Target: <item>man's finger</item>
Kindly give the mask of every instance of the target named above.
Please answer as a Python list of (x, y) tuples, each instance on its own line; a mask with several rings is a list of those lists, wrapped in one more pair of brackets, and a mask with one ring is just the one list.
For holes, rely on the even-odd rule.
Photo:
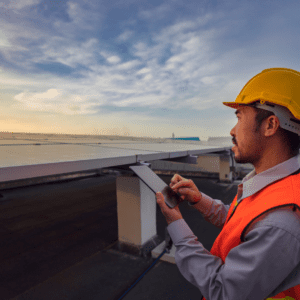
[(171, 183), (175, 184), (181, 181), (182, 180), (184, 179), (178, 174), (176, 174), (172, 177), (171, 182)]
[(179, 192), (181, 196), (189, 196), (193, 194), (193, 191), (189, 188), (183, 187), (178, 189), (178, 194)]
[(158, 205), (162, 208), (160, 209), (165, 209), (166, 205), (164, 199), (164, 197), (162, 193), (158, 192), (157, 194), (156, 192), (156, 197)]
[(173, 186), (172, 185), (172, 189), (179, 189), (179, 188), (184, 186), (187, 187), (192, 187), (193, 182), (190, 180), (183, 180), (185, 181), (181, 181), (176, 184)]
[(158, 203), (162, 202), (164, 199), (164, 195), (163, 197), (162, 193), (158, 192), (156, 194), (156, 198)]

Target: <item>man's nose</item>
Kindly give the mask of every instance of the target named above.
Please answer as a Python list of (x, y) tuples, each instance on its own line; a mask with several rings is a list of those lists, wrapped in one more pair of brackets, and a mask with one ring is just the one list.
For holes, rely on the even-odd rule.
[(234, 137), (235, 135), (235, 127), (237, 126), (235, 126), (231, 129), (230, 134), (230, 135)]

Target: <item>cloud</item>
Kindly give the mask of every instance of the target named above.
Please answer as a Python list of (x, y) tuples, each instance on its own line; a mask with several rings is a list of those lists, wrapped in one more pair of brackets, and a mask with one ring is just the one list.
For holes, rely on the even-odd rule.
[(127, 99), (119, 101), (116, 104), (116, 106), (124, 107), (135, 106), (152, 107), (154, 106), (159, 107), (164, 101), (164, 97), (160, 95), (153, 94), (153, 95), (146, 94), (143, 95), (131, 97)]
[(78, 3), (76, 3), (69, 1), (67, 4), (68, 10), (67, 8), (67, 12), (70, 18), (74, 21), (76, 21), (76, 20), (80, 13), (80, 7)]
[(12, 47), (12, 46), (5, 34), (2, 32), (0, 32), (0, 48)]
[(216, 83), (216, 82), (218, 78), (217, 76), (205, 76), (201, 78), (201, 82), (205, 84), (206, 85), (211, 85), (215, 83)]
[[(110, 63), (112, 64), (116, 64), (121, 62), (121, 58), (119, 56), (112, 53), (110, 53), (106, 51), (102, 51), (100, 54)], [(118, 65), (118, 67), (119, 69), (121, 65)], [(125, 63), (128, 65), (130, 62)], [(99, 66), (98, 64), (97, 68)], [(112, 68), (111, 70), (113, 70)]]
[[(261, 54), (269, 47), (263, 41), (264, 35), (255, 37), (248, 34), (243, 42), (236, 38), (244, 30), (243, 26), (248, 23), (236, 11), (226, 14), (225, 12), (205, 13), (198, 17), (175, 19), (168, 19), (170, 25), (158, 26), (154, 29), (149, 25), (147, 33), (141, 28), (126, 25), (126, 29), (116, 22), (114, 26), (107, 23), (101, 27), (105, 14), (99, 9), (91, 9), (92, 5), (97, 6), (96, 2), (80, 2), (72, 1), (65, 7), (68, 18), (49, 18), (49, 28), (41, 28), (0, 21), (0, 25), (3, 30), (0, 40), (1, 51), (8, 63), (21, 66), (27, 71), (26, 78), (12, 73), (0, 76), (3, 83), (11, 89), (15, 88), (17, 95), (15, 99), (24, 110), (48, 111), (61, 114), (81, 114), (102, 113), (101, 106), (107, 104), (117, 110), (133, 107), (145, 108), (145, 114), (151, 114), (157, 108), (169, 108), (175, 110), (191, 109), (200, 111), (217, 106), (222, 107), (221, 101), (233, 101), (244, 83), (256, 73), (257, 66), (262, 67), (274, 61), (272, 57)], [(167, 5), (161, 5), (152, 10), (142, 9), (136, 18), (142, 18), (147, 26), (154, 15), (158, 14), (157, 19), (169, 12), (171, 8)], [(71, 71), (67, 74), (47, 74), (38, 66), (55, 64), (67, 65)], [(104, 39), (104, 34), (109, 26), (111, 37)], [(253, 57), (253, 52), (259, 45), (259, 49)], [(51, 98), (54, 90), (59, 94)], [(37, 68), (40, 73), (35, 75)]]
[(119, 57), (115, 55), (108, 57), (107, 60), (109, 63), (115, 64), (120, 62), (121, 61), (120, 57)]
[(0, 2), (0, 7), (6, 8), (9, 9), (15, 9), (19, 10), (25, 8), (25, 7), (39, 4), (42, 1), (40, 0), (15, 0), (13, 1), (8, 1)]
[(87, 97), (83, 96), (67, 94), (59, 90), (55, 89), (50, 89), (45, 92), (39, 93), (33, 93), (25, 92), (18, 94), (13, 98), (20, 103), (16, 107), (26, 110), (52, 112), (69, 115), (94, 113), (95, 104), (88, 101)]
[(51, 24), (50, 22), (49, 26), (54, 29), (56, 35), (64, 38), (68, 40), (76, 41), (85, 39), (84, 40), (92, 38), (97, 38), (97, 34), (95, 34), (103, 24), (104, 18), (106, 12), (106, 8), (102, 2), (94, 1), (85, 1), (76, 0), (72, 1), (68, 1), (65, 6), (63, 0), (53, 4), (54, 8), (55, 6), (59, 12), (64, 14), (64, 17), (56, 17), (56, 15), (53, 11), (53, 15), (49, 10)]
[[(27, 20), (23, 20), (24, 16), (20, 13), (21, 25), (17, 22), (7, 22), (4, 18), (0, 19), (0, 26), (1, 30), (0, 39), (0, 43), (2, 44), (0, 48), (0, 53), (4, 60), (8, 61), (10, 65), (14, 66), (15, 65), (29, 65), (26, 61), (25, 57), (31, 56), (30, 54), (36, 51), (29, 48), (31, 47), (27, 45), (27, 42), (33, 41), (38, 41), (42, 35), (40, 30), (31, 26)], [(12, 19), (16, 18), (14, 13)], [(30, 64), (30, 58), (29, 61)]]
[(117, 69), (120, 70), (124, 70), (133, 69), (142, 63), (141, 61), (137, 60), (133, 60), (126, 62), (117, 66)]
[(127, 41), (133, 36), (134, 32), (133, 30), (126, 30), (118, 36), (116, 40), (118, 42), (123, 42)]
[[(215, 73), (220, 70), (221, 63), (216, 63), (212, 58), (214, 51), (214, 42), (223, 30), (200, 28), (213, 18), (209, 15), (192, 21), (180, 22), (163, 28), (154, 35), (150, 35), (149, 42), (136, 42), (130, 47), (132, 59), (125, 61), (117, 51), (109, 51), (101, 47), (101, 40), (94, 37), (77, 40), (72, 37), (66, 37), (63, 29), (61, 36), (58, 31), (36, 47), (29, 59), (25, 60), (27, 64), (59, 63), (68, 66), (83, 77), (79, 80), (64, 78), (56, 78), (50, 84), (46, 78), (41, 83), (48, 92), (44, 95), (47, 99), (43, 99), (43, 94), (32, 91), (20, 93), (15, 99), (22, 103), (24, 109), (55, 112), (69, 114), (74, 113), (88, 114), (94, 112), (82, 104), (74, 106), (63, 104), (58, 100), (64, 97), (69, 104), (75, 99), (75, 94), (85, 100), (90, 99), (91, 95), (100, 104), (94, 109), (99, 110), (100, 106), (107, 102), (116, 107), (169, 107), (180, 109), (182, 103), (186, 100), (188, 104), (195, 109), (203, 110), (203, 106), (196, 105), (199, 101), (191, 99), (198, 99), (207, 100), (208, 91), (206, 86), (210, 86)], [(72, 20), (78, 18), (79, 6), (71, 1), (68, 6), (68, 13)], [(53, 107), (49, 92), (54, 87), (61, 94), (56, 96), (58, 108)], [(123, 31), (123, 37), (119, 36), (120, 40), (132, 34), (128, 31)], [(82, 71), (78, 70), (82, 66), (86, 67)]]
[(145, 10), (141, 10), (138, 15), (140, 17), (138, 18), (149, 20), (157, 19), (161, 19), (165, 17), (167, 13), (168, 13), (171, 11), (171, 7), (169, 4), (165, 3), (152, 9)]
[(55, 36), (49, 40), (46, 44), (39, 47), (41, 51), (39, 56), (31, 59), (35, 62), (57, 62), (74, 68), (81, 65), (88, 66), (95, 63), (95, 54), (98, 44), (98, 40), (94, 38), (88, 39), (82, 42), (71, 40), (66, 39), (62, 37)]
[(137, 73), (138, 74), (145, 74), (151, 72), (151, 69), (149, 68), (144, 68), (140, 69)]

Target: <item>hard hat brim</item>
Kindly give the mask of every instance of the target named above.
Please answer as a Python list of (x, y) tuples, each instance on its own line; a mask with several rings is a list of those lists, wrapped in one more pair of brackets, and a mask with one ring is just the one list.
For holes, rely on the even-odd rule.
[(236, 109), (240, 106), (239, 103), (233, 102), (222, 102), (223, 104), (232, 108)]

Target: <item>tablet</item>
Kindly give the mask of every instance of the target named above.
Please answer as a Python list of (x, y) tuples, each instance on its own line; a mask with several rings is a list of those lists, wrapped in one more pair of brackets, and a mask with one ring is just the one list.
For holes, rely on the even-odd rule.
[(181, 199), (180, 194), (175, 192), (158, 176), (147, 166), (141, 165), (143, 166), (131, 166), (129, 167), (147, 186), (156, 194), (157, 192), (161, 192), (164, 196), (165, 203), (171, 208), (173, 208), (178, 204)]

